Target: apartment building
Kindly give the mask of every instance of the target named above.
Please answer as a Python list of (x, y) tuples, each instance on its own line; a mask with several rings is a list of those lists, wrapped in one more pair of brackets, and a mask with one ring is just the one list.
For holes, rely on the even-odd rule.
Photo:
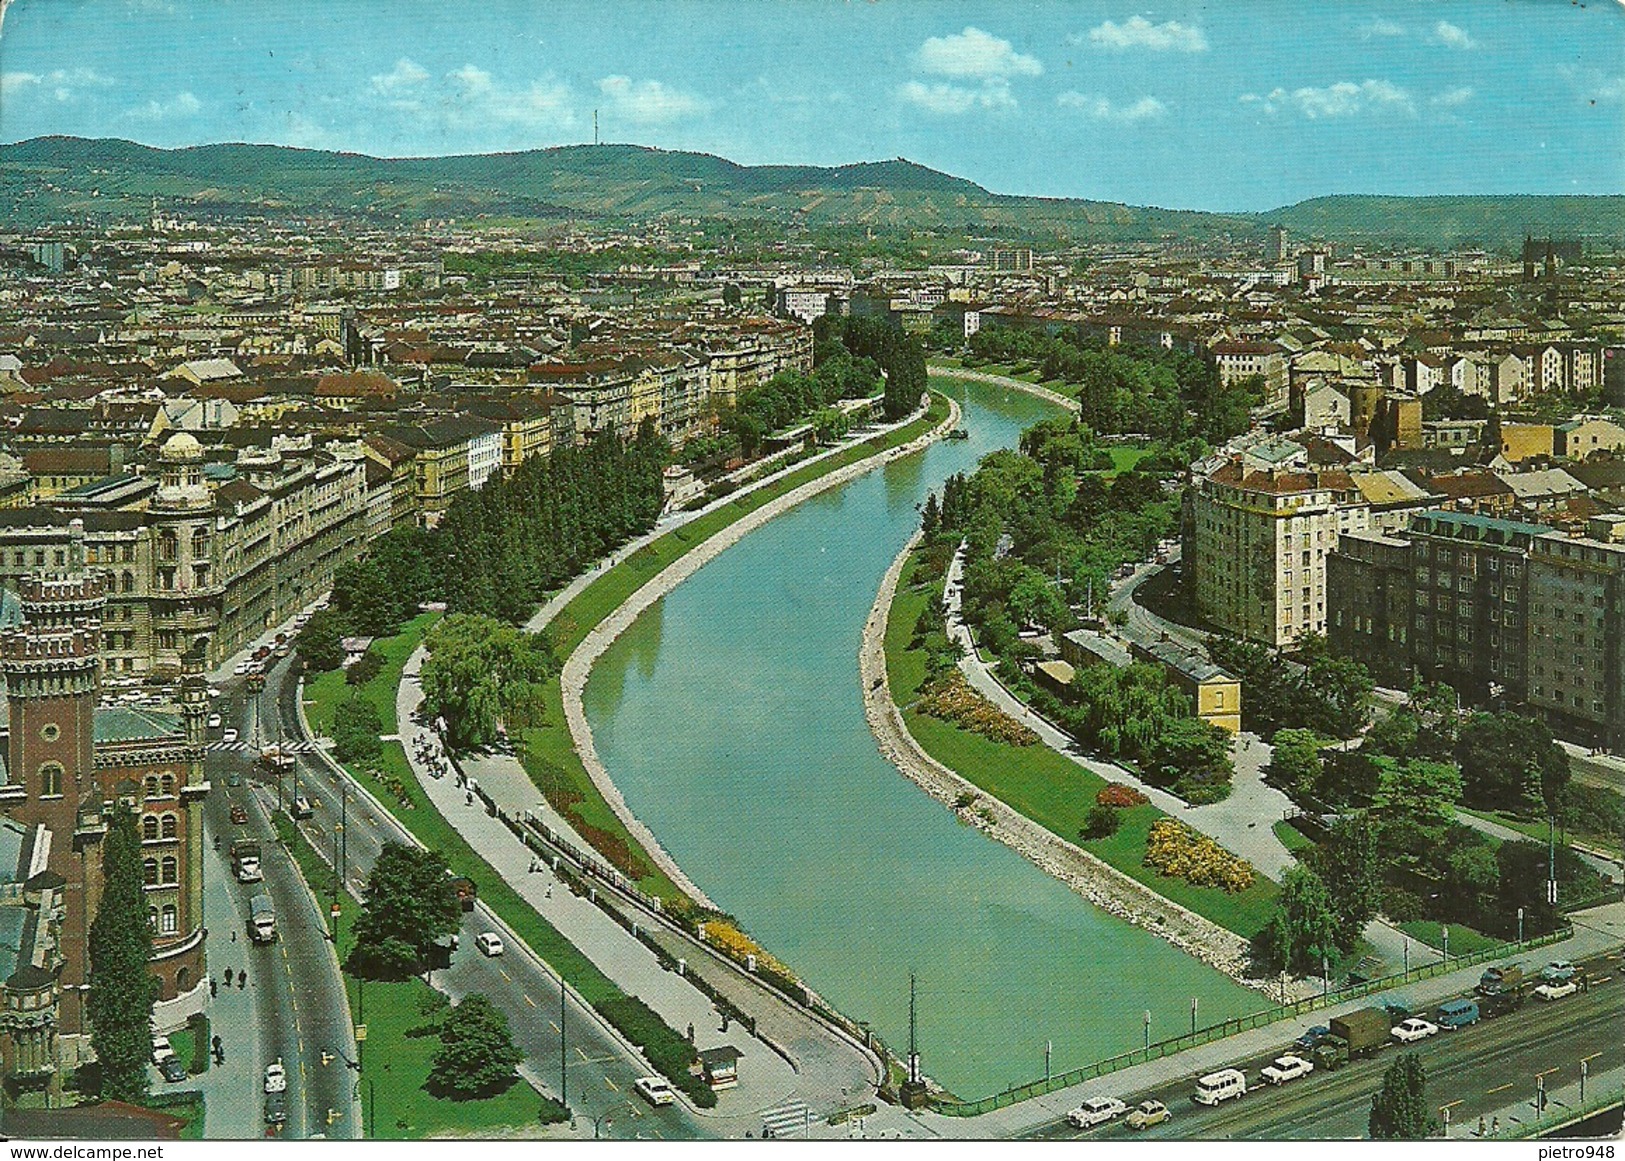
[(1529, 642), (1528, 704), (1564, 735), (1614, 747), (1625, 745), (1625, 517), (1609, 516), (1590, 519), (1584, 538), (1547, 534), (1532, 540), (1528, 562)]

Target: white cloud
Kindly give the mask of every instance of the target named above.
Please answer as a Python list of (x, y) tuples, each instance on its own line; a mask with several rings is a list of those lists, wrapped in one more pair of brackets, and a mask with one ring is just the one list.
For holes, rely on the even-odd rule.
[(55, 69), (48, 73), (12, 72), (0, 74), (0, 92), (17, 97), (31, 91), (47, 92), (58, 102), (73, 101), (83, 89), (112, 87), (116, 82), (114, 78), (87, 68), (70, 69)]
[(430, 74), (424, 69), (408, 58), (402, 57), (397, 60), (391, 72), (373, 75), (370, 79), (372, 91), (383, 94), (391, 94), (416, 87), (429, 78)]
[(201, 111), (202, 105), (198, 98), (189, 91), (181, 91), (168, 100), (151, 99), (146, 104), (126, 110), (125, 117), (136, 120), (157, 122), (191, 117)]
[(1406, 30), (1404, 26), (1395, 21), (1382, 18), (1376, 18), (1363, 25), (1360, 31), (1364, 38), (1380, 37), (1388, 38), (1406, 36)]
[(494, 88), (491, 73), (472, 64), (465, 65), (447, 74), (448, 78), (457, 83), (465, 94), (473, 96), (489, 94)]
[(610, 75), (598, 81), (598, 89), (610, 101), (610, 112), (636, 124), (663, 124), (704, 113), (709, 107), (701, 98), (681, 90), (671, 88), (656, 80), (635, 81), (623, 75)]
[(1294, 110), (1310, 120), (1344, 117), (1369, 112), (1394, 112), (1415, 115), (1415, 102), (1408, 91), (1386, 80), (1368, 79), (1358, 83), (1345, 81), (1322, 87), (1301, 87), (1290, 91), (1279, 87), (1262, 96), (1252, 93), (1241, 95), (1240, 102), (1247, 104), (1258, 104), (1270, 115), (1283, 110)]
[(1470, 86), (1459, 86), (1445, 91), (1432, 98), (1432, 104), (1447, 108), (1454, 108), (1462, 106), (1471, 100), (1475, 94), (1475, 90)]
[(961, 33), (926, 39), (916, 54), (917, 68), (927, 73), (963, 80), (1001, 81), (1016, 76), (1039, 76), (1044, 72), (1043, 65), (1033, 56), (1017, 53), (1011, 42), (968, 25)]
[(1446, 47), (1462, 50), (1470, 50), (1477, 47), (1477, 43), (1464, 28), (1440, 19), (1433, 29), (1433, 40)]
[(1117, 104), (1102, 96), (1066, 90), (1057, 96), (1057, 104), (1063, 108), (1074, 109), (1095, 120), (1130, 123), (1160, 118), (1169, 111), (1163, 102), (1152, 96), (1143, 96), (1127, 104)]
[(20, 92), (26, 87), (39, 85), (44, 79), (40, 74), (14, 71), (10, 72), (0, 73), (0, 94), (11, 94)]
[(1558, 67), (1558, 72), (1569, 84), (1579, 99), (1592, 104), (1618, 102), (1625, 98), (1625, 76), (1593, 67), (1581, 68), (1571, 64), (1565, 64)]
[(1089, 41), (1098, 47), (1119, 51), (1137, 49), (1160, 52), (1171, 51), (1194, 53), (1207, 51), (1209, 44), (1203, 31), (1198, 27), (1173, 21), (1156, 24), (1137, 14), (1121, 24), (1108, 20), (1090, 30), (1087, 35)]
[(946, 115), (960, 115), (976, 110), (1014, 110), (1018, 103), (1003, 82), (991, 82), (978, 88), (970, 88), (940, 83), (927, 84), (917, 81), (909, 81), (898, 88), (897, 95), (901, 100), (935, 114)]

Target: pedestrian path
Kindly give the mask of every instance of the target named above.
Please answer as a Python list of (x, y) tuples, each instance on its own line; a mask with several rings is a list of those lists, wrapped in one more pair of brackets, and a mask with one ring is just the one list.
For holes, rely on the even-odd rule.
[[(323, 750), (331, 749), (333, 742), (326, 737), (312, 740), (290, 741), (286, 740), (274, 743), (283, 753), (302, 754), (313, 754)], [(242, 741), (232, 742), (216, 740), (206, 743), (205, 749), (212, 752), (230, 752), (258, 756), (262, 751), (262, 747), (258, 747), (251, 743)]]
[(766, 1111), (762, 1116), (763, 1137), (781, 1138), (805, 1134), (809, 1129), (814, 1118), (809, 1106), (803, 1102), (796, 1101), (787, 1103)]

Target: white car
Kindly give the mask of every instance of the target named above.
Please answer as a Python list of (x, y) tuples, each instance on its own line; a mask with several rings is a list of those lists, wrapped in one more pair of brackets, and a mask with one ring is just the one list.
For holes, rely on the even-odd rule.
[(1579, 992), (1579, 986), (1574, 980), (1570, 979), (1561, 982), (1540, 984), (1533, 989), (1534, 994), (1537, 998), (1547, 1001), (1554, 1001)]
[(501, 956), (505, 949), (501, 939), (495, 932), (486, 932), (479, 935), (476, 939), (476, 945), (481, 952), (488, 957), (494, 957)]
[(1262, 1069), (1261, 1078), (1266, 1083), (1277, 1086), (1310, 1074), (1314, 1069), (1314, 1065), (1309, 1061), (1295, 1055), (1288, 1054), (1275, 1059), (1271, 1064)]
[(234, 667), (234, 674), (238, 676), (245, 675), (249, 670), (249, 663), (246, 659), (237, 663)]
[(1117, 1098), (1094, 1097), (1087, 1099), (1078, 1107), (1068, 1113), (1065, 1118), (1072, 1127), (1079, 1129), (1087, 1129), (1109, 1122), (1127, 1111), (1125, 1102)]
[(172, 1046), (167, 1036), (155, 1035), (152, 1040), (152, 1063), (161, 1066), (164, 1060), (175, 1056)]
[(239, 739), (239, 734), (237, 730), (233, 728), (226, 728), (222, 734), (222, 741), (226, 744), (235, 744)]
[(207, 728), (211, 730), (220, 729), (223, 723), (221, 715), (217, 713), (209, 714), (207, 721)]
[(1438, 1026), (1424, 1019), (1412, 1017), (1392, 1028), (1391, 1033), (1392, 1037), (1401, 1043), (1413, 1043), (1435, 1035), (1440, 1031)]
[(662, 1077), (646, 1076), (635, 1080), (633, 1086), (635, 1091), (653, 1106), (661, 1107), (673, 1104), (676, 1098), (675, 1092), (669, 1082)]
[(272, 1063), (266, 1066), (264, 1077), (264, 1090), (267, 1094), (284, 1092), (287, 1087), (287, 1073), (280, 1057)]

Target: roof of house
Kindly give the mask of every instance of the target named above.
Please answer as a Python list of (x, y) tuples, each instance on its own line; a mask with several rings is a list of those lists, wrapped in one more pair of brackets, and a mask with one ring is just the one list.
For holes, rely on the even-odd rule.
[(180, 712), (164, 709), (140, 708), (123, 706), (97, 707), (94, 716), (94, 742), (99, 745), (146, 741), (185, 739)]

